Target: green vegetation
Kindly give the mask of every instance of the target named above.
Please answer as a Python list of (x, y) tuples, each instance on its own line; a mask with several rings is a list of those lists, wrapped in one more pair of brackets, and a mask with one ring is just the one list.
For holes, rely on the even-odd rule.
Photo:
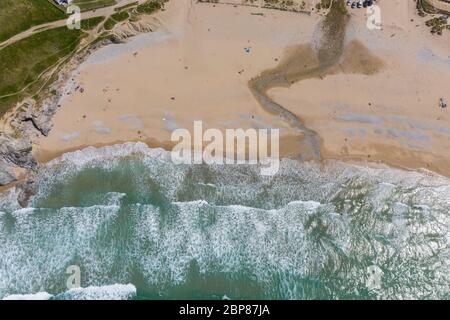
[[(4, 115), (7, 111), (17, 103), (28, 97), (33, 97), (38, 100), (45, 94), (51, 83), (57, 79), (57, 72), (79, 47), (82, 38), (88, 35), (85, 31), (93, 30), (104, 21), (103, 27), (107, 30), (111, 30), (118, 23), (131, 19), (138, 19), (140, 14), (151, 14), (163, 7), (165, 0), (150, 0), (140, 6), (135, 3), (127, 5), (125, 9), (118, 10), (108, 18), (102, 17), (89, 18), (81, 21), (81, 30), (71, 30), (65, 27), (60, 27), (46, 30), (42, 26), (42, 31), (33, 33), (28, 37), (13, 43), (0, 49), (0, 107), (0, 116)], [(30, 28), (31, 26), (62, 19), (67, 16), (55, 5), (51, 4), (51, 0), (0, 0), (0, 35), (5, 39)], [(75, 0), (74, 3), (80, 6), (82, 10), (89, 10), (115, 4), (117, 0)], [(103, 32), (94, 38), (91, 44), (106, 39), (114, 40), (115, 35), (110, 32)]]
[[(298, 12), (302, 12), (306, 13), (308, 8), (308, 4), (304, 1), (290, 0), (244, 0), (243, 4), (247, 4), (253, 6), (258, 6), (262, 5), (263, 8), (267, 8), (272, 9), (286, 11)], [(221, 1), (217, 0), (198, 0), (200, 2), (217, 3)], [(318, 4), (318, 10), (325, 2), (330, 4), (332, 0), (321, 0), (323, 4)], [(318, 0), (315, 2), (320, 1)]]
[(115, 11), (122, 11), (123, 9), (127, 9), (135, 6), (139, 4), (139, 3), (137, 0), (136, 2), (130, 3), (123, 6), (122, 6), (115, 8)]
[(81, 29), (84, 30), (92, 30), (96, 27), (102, 22), (104, 21), (105, 17), (101, 16), (103, 17), (97, 17), (86, 19), (81, 21)]
[(155, 12), (156, 11), (161, 9), (163, 4), (159, 1), (148, 1), (144, 3), (138, 6), (137, 5), (136, 11), (141, 14), (150, 14)]
[(321, 0), (321, 2), (316, 4), (316, 8), (318, 11), (324, 9), (328, 9), (330, 8), (332, 4), (332, 0)]
[(129, 18), (129, 13), (126, 11), (121, 11), (116, 13), (111, 16), (115, 21), (120, 22), (121, 22)]
[(110, 30), (114, 28), (115, 25), (119, 22), (120, 22), (124, 21), (130, 17), (129, 13), (126, 11), (123, 11), (115, 13), (108, 18), (104, 25), (104, 27), (106, 30)]
[[(434, 16), (434, 17), (426, 21), (426, 25), (431, 28), (431, 33), (434, 34), (442, 35), (444, 29), (450, 30), (450, 24), (448, 24), (448, 17), (450, 14), (450, 12), (444, 11), (436, 8), (432, 5), (426, 0), (417, 0), (417, 6), (418, 14), (423, 17), (427, 16), (429, 14)], [(437, 17), (435, 16), (441, 13), (441, 16)]]
[[(428, 0), (416, 0), (416, 5), (420, 16), (424, 17), (425, 16), (428, 14), (437, 14), (450, 15), (450, 12), (438, 9), (428, 2)], [(441, 1), (445, 1), (447, 0), (443, 0)]]
[(73, 3), (74, 4), (78, 6), (79, 6), (82, 11), (87, 11), (96, 9), (104, 7), (111, 6), (117, 4), (117, 0), (74, 0)]
[(0, 42), (4, 41), (13, 36), (32, 27), (33, 26), (62, 19), (66, 18), (63, 12), (46, 0), (0, 0)]
[(111, 18), (108, 18), (106, 22), (104, 24), (104, 28), (107, 30), (112, 30), (117, 23), (115, 20), (110, 17)]
[[(331, 11), (336, 10), (337, 13), (341, 15), (347, 15), (349, 14), (344, 0), (335, 0), (335, 1), (331, 3), (331, 8), (330, 6)], [(327, 0), (321, 0), (324, 1), (329, 1)]]
[(77, 47), (85, 33), (79, 30), (69, 30), (66, 26), (38, 33), (17, 42), (0, 50), (0, 82), (0, 98), (0, 111), (0, 115), (4, 114), (9, 103), (13, 102), (16, 94), (20, 92), (25, 88), (33, 89), (38, 83), (41, 75), (50, 68), (56, 65), (61, 59), (70, 55)]
[(444, 29), (450, 29), (450, 25), (447, 24), (447, 18), (446, 16), (442, 16), (440, 17), (436, 17), (426, 21), (426, 25), (429, 27), (431, 27), (431, 33), (435, 34), (442, 35)]

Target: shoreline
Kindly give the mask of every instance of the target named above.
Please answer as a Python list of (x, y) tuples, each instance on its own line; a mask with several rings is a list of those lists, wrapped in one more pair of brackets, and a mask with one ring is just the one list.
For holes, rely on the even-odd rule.
[[(249, 101), (249, 97), (254, 100), (259, 100), (251, 88), (246, 87), (247, 90), (242, 91), (242, 86), (238, 91), (240, 96), (235, 106), (226, 112), (220, 111), (221, 108), (230, 108), (220, 104), (216, 110), (217, 114), (213, 117), (209, 118), (205, 121), (209, 127), (217, 127), (222, 128), (226, 127), (225, 123), (231, 123), (245, 128), (249, 128), (257, 126), (270, 126), (275, 127), (282, 126), (283, 134), (281, 138), (287, 142), (284, 148), (288, 150), (287, 152), (280, 151), (281, 157), (290, 157), (308, 159), (316, 159), (321, 163), (331, 160), (347, 162), (355, 162), (365, 165), (373, 163), (377, 165), (381, 164), (409, 171), (414, 171), (423, 169), (432, 171), (439, 175), (450, 177), (450, 165), (446, 165), (445, 156), (428, 152), (424, 153), (420, 151), (409, 149), (403, 145), (399, 148), (395, 145), (383, 145), (383, 141), (378, 138), (371, 142), (358, 142), (358, 145), (353, 145), (347, 144), (347, 137), (342, 150), (335, 149), (329, 147), (330, 143), (334, 143), (336, 137), (339, 137), (343, 133), (331, 133), (334, 137), (330, 140), (328, 136), (323, 134), (322, 129), (317, 130), (317, 117), (312, 117), (304, 112), (310, 110), (304, 107), (299, 110), (290, 106), (283, 101), (285, 92), (297, 92), (300, 83), (304, 86), (309, 86), (312, 82), (320, 80), (323, 83), (336, 76), (339, 78), (350, 77), (355, 67), (356, 73), (368, 74), (369, 78), (373, 78), (369, 72), (356, 63), (352, 64), (339, 59), (340, 55), (335, 60), (339, 60), (338, 64), (327, 66), (326, 70), (319, 69), (314, 75), (305, 78), (301, 70), (296, 75), (295, 71), (289, 63), (289, 59), (285, 60), (287, 50), (292, 50), (293, 46), (302, 47), (297, 53), (302, 51), (307, 53), (308, 49), (304, 47), (309, 42), (301, 41), (297, 39), (308, 39), (309, 35), (313, 33), (315, 28), (310, 28), (305, 30), (302, 36), (292, 36), (286, 42), (281, 50), (271, 52), (263, 57), (258, 59), (254, 65), (247, 62), (242, 66), (236, 65), (237, 60), (233, 61), (233, 66), (236, 70), (246, 70), (242, 73), (247, 75), (247, 66), (250, 71), (259, 75), (256, 79), (265, 73), (269, 75), (271, 70), (279, 70), (282, 77), (292, 77), (292, 83), (280, 86), (276, 82), (274, 86), (269, 85), (263, 88), (264, 96), (291, 114), (304, 124), (299, 133), (298, 127), (290, 125), (286, 126), (286, 119), (281, 119), (279, 114), (275, 116), (270, 112), (266, 113), (261, 105), (255, 101), (248, 107)], [(171, 93), (166, 92), (166, 96), (162, 99), (157, 97), (156, 101), (153, 105), (161, 108), (158, 104), (162, 106), (170, 103), (176, 107), (169, 107), (174, 116), (172, 120), (172, 114), (161, 112), (162, 108), (156, 114), (153, 110), (150, 114), (140, 113), (144, 110), (149, 107), (144, 104), (134, 109), (137, 115), (125, 113), (121, 115), (119, 110), (120, 106), (115, 107), (111, 110), (110, 106), (103, 107), (108, 110), (107, 121), (116, 122), (113, 125), (101, 123), (97, 128), (92, 128), (91, 124), (83, 121), (82, 113), (78, 114), (63, 112), (72, 106), (81, 105), (89, 112), (93, 107), (97, 108), (94, 115), (88, 115), (88, 119), (97, 118), (102, 119), (103, 113), (98, 109), (103, 102), (97, 100), (94, 105), (90, 103), (85, 106), (83, 104), (96, 95), (92, 94), (88, 99), (83, 99), (82, 94), (76, 90), (73, 91), (60, 102), (64, 106), (58, 109), (55, 115), (51, 121), (55, 126), (50, 133), (49, 138), (43, 137), (39, 138), (33, 149), (33, 153), (40, 164), (46, 163), (47, 161), (58, 157), (65, 153), (83, 148), (83, 147), (92, 146), (98, 147), (112, 145), (120, 143), (138, 141), (144, 142), (151, 147), (162, 147), (167, 151), (172, 145), (167, 136), (168, 126), (188, 127), (191, 121), (179, 121), (178, 117), (184, 118), (180, 115), (189, 115), (189, 112), (196, 111), (200, 114), (204, 113), (208, 114), (208, 105), (203, 106), (195, 110), (190, 102), (186, 105), (176, 105), (178, 100), (178, 93), (176, 89), (183, 88), (182, 80), (180, 84), (176, 84), (173, 91), (177, 93), (177, 101), (170, 101), (170, 97)], [(157, 19), (163, 20), (164, 29), (168, 29), (173, 28), (174, 34), (178, 37), (184, 23), (174, 23), (174, 20), (182, 18), (191, 24), (192, 32), (195, 31), (209, 36), (205, 38), (209, 41), (210, 37), (205, 30), (205, 26), (213, 23), (214, 18), (206, 19), (201, 14), (196, 14), (195, 10), (206, 12), (214, 17), (215, 14), (244, 15), (245, 13), (238, 12), (233, 6), (222, 6), (229, 8), (223, 9), (213, 8), (212, 4), (199, 6), (193, 5), (185, 9), (181, 4), (173, 15), (169, 9), (157, 14)], [(156, 50), (155, 45), (148, 45), (148, 47), (138, 48), (135, 53), (128, 55), (123, 53), (120, 57), (113, 58), (113, 62), (109, 61), (102, 66), (103, 63), (97, 63), (87, 66), (88, 71), (83, 70), (82, 73), (83, 78), (74, 83), (84, 88), (88, 91), (95, 91), (96, 87), (107, 96), (112, 96), (111, 100), (119, 99), (118, 95), (114, 96), (113, 90), (119, 91), (119, 87), (113, 88), (114, 84), (122, 77), (118, 76), (114, 79), (109, 76), (104, 80), (110, 81), (113, 85), (106, 85), (107, 93), (104, 86), (98, 86), (99, 81), (95, 78), (107, 69), (107, 65), (117, 64), (119, 60), (129, 64), (119, 71), (126, 75), (128, 70), (133, 63), (143, 64), (144, 60), (140, 59), (144, 52), (150, 52), (144, 50)], [(195, 43), (185, 46), (191, 39), (190, 34), (181, 36), (188, 38), (185, 45), (182, 38), (168, 39), (161, 42), (158, 46), (156, 54), (167, 55), (165, 50), (169, 49), (180, 48), (184, 51), (184, 57), (179, 58), (174, 54), (173, 61), (179, 60), (180, 64), (180, 69), (184, 68), (187, 71), (194, 70), (194, 79), (199, 76), (205, 76), (205, 71), (199, 63), (200, 59), (192, 58), (196, 53)], [(271, 9), (260, 8), (265, 12), (266, 17), (254, 16), (250, 16), (259, 23), (268, 24), (267, 20), (276, 22), (278, 19), (291, 17), (293, 22), (285, 22), (286, 26), (282, 26), (277, 32), (283, 35), (289, 27), (314, 23), (315, 26), (322, 16), (311, 17), (289, 12), (279, 12), (273, 13)], [(78, 142), (70, 141), (61, 142), (61, 129), (69, 128), (71, 126), (79, 128), (82, 135), (86, 135), (87, 140)], [(301, 143), (308, 139), (304, 139), (305, 129), (311, 130), (320, 141), (320, 157), (317, 156), (317, 147), (305, 148), (299, 153), (298, 142), (303, 147)], [(248, 75), (243, 77), (239, 71), (239, 76), (229, 74), (224, 76), (229, 80), (237, 81), (240, 87), (243, 83), (248, 84), (247, 79), (251, 82), (254, 76)], [(370, 49), (357, 47), (357, 50), (350, 54), (343, 49), (343, 55), (349, 55), (344, 59), (350, 60), (359, 55), (370, 53)], [(265, 47), (258, 47), (264, 42), (254, 44), (252, 40), (252, 50), (256, 50), (261, 51)], [(360, 22), (362, 16), (357, 16), (352, 12), (352, 22)], [(119, 130), (119, 133), (104, 133), (100, 134), (101, 129), (105, 132), (108, 130)], [(216, 55), (221, 50), (226, 50), (219, 46), (219, 51), (210, 50), (210, 54)], [(182, 74), (179, 71), (169, 71), (169, 76)], [(155, 81), (157, 85), (164, 85), (163, 78)], [(140, 129), (141, 124), (144, 124), (143, 128), (151, 128), (148, 133), (143, 131), (147, 129)], [(236, 112), (238, 116), (230, 117), (228, 114)], [(288, 67), (284, 71), (282, 66), (285, 61)], [(220, 35), (227, 37), (228, 36), (226, 32), (221, 31)], [(347, 48), (349, 45), (348, 38), (346, 35), (345, 39)], [(216, 71), (225, 71), (228, 65)], [(307, 154), (315, 154), (315, 156), (305, 156), (305, 149)], [(402, 157), (396, 157), (396, 153), (404, 154)], [(254, 31), (250, 30), (250, 34), (246, 35), (250, 38)], [(125, 100), (131, 101), (128, 95), (125, 95)], [(124, 116), (124, 119), (117, 120), (118, 116)], [(293, 14), (304, 18), (293, 18)], [(138, 89), (145, 91), (145, 85)], [(167, 67), (172, 63), (168, 58)], [(87, 53), (86, 60), (88, 60), (91, 55)], [(218, 87), (224, 86), (222, 83), (217, 83)], [(73, 68), (75, 73), (80, 68)], [(395, 31), (399, 26), (393, 25)], [(210, 64), (209, 60), (205, 61), (206, 65)], [(150, 78), (145, 80), (149, 82), (153, 82)], [(109, 45), (102, 48), (107, 48), (115, 45)], [(207, 20), (199, 22), (199, 18)], [(69, 80), (73, 75), (70, 75), (66, 78)], [(90, 80), (90, 84), (82, 83)], [(75, 124), (70, 124), (70, 121), (74, 122), (77, 119)], [(264, 37), (260, 41), (267, 41)], [(220, 42), (213, 42), (214, 46)], [(235, 56), (242, 60), (242, 56)], [(214, 28), (220, 28), (219, 24)], [(221, 60), (218, 56), (215, 60)], [(392, 68), (388, 64), (387, 69)], [(367, 153), (365, 149), (371, 149)], [(378, 152), (372, 152), (375, 148)], [(383, 58), (380, 62), (385, 63)], [(121, 94), (124, 90), (120, 88)], [(111, 115), (117, 116), (113, 119)], [(345, 70), (342, 75), (339, 73)], [(140, 81), (137, 77), (135, 81)], [(333, 114), (332, 119), (336, 118)], [(97, 85), (91, 85), (97, 82)], [(381, 143), (379, 146), (375, 143)], [(310, 142), (309, 145), (315, 144)], [(282, 54), (285, 58), (281, 58)], [(152, 68), (156, 67), (152, 64)], [(165, 64), (163, 68), (167, 68)], [(72, 107), (74, 113), (75, 108)], [(444, 117), (444, 121), (448, 120)], [(222, 122), (218, 121), (222, 118)], [(70, 135), (70, 132), (65, 135)], [(370, 59), (378, 57), (375, 56)], [(341, 146), (342, 142), (338, 144)], [(174, 122), (170, 124), (166, 123)]]
[[(329, 157), (325, 156), (319, 161), (314, 159), (308, 160), (299, 159), (300, 155), (280, 154), (280, 160), (287, 159), (293, 160), (301, 162), (310, 161), (323, 165), (329, 162), (340, 162), (345, 164), (356, 165), (361, 167), (374, 168), (389, 168), (401, 170), (409, 172), (428, 172), (445, 178), (450, 179), (450, 175), (444, 172), (440, 172), (419, 165), (420, 162), (416, 162), (418, 166), (408, 166), (401, 162), (395, 163), (395, 161), (391, 162), (386, 162), (380, 159), (374, 161), (364, 158), (364, 156), (340, 157)], [(117, 141), (116, 143), (108, 144), (102, 144), (86, 145), (61, 151), (46, 151), (36, 155), (36, 159), (40, 165), (46, 165), (51, 162), (60, 158), (64, 155), (92, 147), (98, 149), (105, 147), (120, 146), (127, 143), (143, 143), (152, 149), (162, 149), (167, 152), (172, 151), (170, 149), (172, 142), (168, 141), (160, 142), (155, 139), (151, 141), (143, 141), (139, 140), (131, 141)], [(15, 186), (2, 186), (0, 189), (0, 193), (5, 191)], [(23, 180), (27, 177), (23, 176), (19, 181)]]
[[(444, 299), (449, 297), (450, 183), (450, 90), (450, 30), (441, 37), (430, 35), (411, 0), (374, 0), (382, 12), (381, 30), (371, 30), (371, 9), (346, 9), (346, 0), (224, 0), (228, 5), (217, 5), (217, 0), (173, 0), (147, 19), (128, 11), (129, 20), (118, 21), (124, 12), (105, 21), (118, 22), (104, 41), (91, 42), (60, 66), (58, 75), (40, 96), (24, 100), (0, 132), (0, 257), (0, 300), (147, 300), (158, 299), (367, 300)], [(263, 6), (303, 8), (306, 3), (311, 15), (268, 8)], [(147, 2), (143, 10), (149, 13), (158, 4)], [(261, 7), (238, 6), (239, 2)], [(329, 11), (320, 7), (329, 2)]]

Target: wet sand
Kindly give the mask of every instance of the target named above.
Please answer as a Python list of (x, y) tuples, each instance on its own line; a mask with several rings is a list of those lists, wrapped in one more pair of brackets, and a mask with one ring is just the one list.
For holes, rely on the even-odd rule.
[(323, 77), (339, 60), (343, 51), (346, 28), (349, 20), (349, 15), (341, 11), (342, 2), (337, 1), (333, 3), (329, 12), (322, 23), (319, 24), (320, 38), (315, 49), (310, 45), (302, 45), (291, 48), (286, 52), (285, 57), (276, 68), (264, 72), (259, 76), (249, 82), (249, 86), (258, 102), (268, 111), (281, 116), (294, 127), (299, 129), (303, 135), (299, 139), (300, 158), (303, 160), (321, 160), (321, 143), (320, 138), (315, 131), (307, 127), (299, 117), (270, 98), (267, 93), (271, 88), (278, 87), (284, 87), (288, 88), (295, 83), (310, 78)]
[(328, 69), (328, 73), (293, 84), (288, 88), (279, 87), (269, 90), (268, 95), (296, 115), (301, 116), (306, 126), (314, 130), (322, 139), (322, 156), (326, 158), (364, 162), (380, 162), (403, 168), (425, 168), (446, 175), (450, 175), (450, 115), (448, 109), (440, 109), (439, 104), (440, 97), (449, 100), (448, 84), (450, 80), (450, 35), (445, 33), (443, 37), (431, 36), (428, 29), (422, 26), (423, 21), (416, 14), (414, 5), (400, 1), (380, 2), (383, 21), (383, 30), (371, 31), (364, 27), (366, 15), (356, 15), (353, 10), (351, 23), (348, 28), (344, 52), (339, 62), (334, 68)]
[[(54, 118), (54, 127), (49, 136), (40, 140), (33, 150), (40, 162), (52, 155), (91, 145), (104, 145), (127, 141), (160, 141), (159, 145), (167, 143), (173, 130), (177, 128), (192, 129), (194, 120), (202, 120), (205, 128), (217, 128), (223, 131), (228, 128), (278, 128), (288, 142), (293, 134), (298, 134), (284, 119), (263, 110), (248, 87), (248, 81), (268, 68), (274, 68), (284, 56), (285, 48), (310, 40), (316, 19), (303, 14), (247, 7), (235, 7), (227, 5), (195, 4), (190, 1), (169, 1), (165, 11), (154, 16), (161, 21), (162, 28), (156, 32), (135, 37), (127, 45), (111, 45), (95, 53), (73, 74), (74, 82), (71, 86), (80, 88), (64, 97), (60, 108)], [(260, 11), (264, 12), (264, 17), (251, 14)]]
[[(438, 38), (432, 36), (416, 13), (413, 5), (400, 1), (380, 2), (383, 14), (383, 29), (372, 31), (366, 28), (367, 15), (364, 10), (350, 11), (350, 15), (330, 15), (327, 21), (318, 24), (323, 17), (315, 15), (310, 16), (280, 11), (223, 5), (197, 4), (185, 0), (170, 3), (156, 18), (161, 22), (161, 30), (125, 45), (116, 48), (106, 47), (81, 68), (73, 77), (83, 90), (74, 92), (65, 98), (54, 120), (54, 127), (49, 137), (41, 139), (35, 147), (35, 154), (41, 162), (64, 152), (92, 145), (104, 145), (128, 141), (144, 141), (153, 146), (170, 147), (170, 135), (173, 129), (181, 127), (191, 129), (194, 120), (203, 120), (206, 128), (281, 128), (281, 155), (307, 159), (342, 159), (350, 161), (379, 162), (406, 168), (426, 168), (450, 176), (449, 153), (450, 121), (448, 111), (438, 109), (439, 97), (450, 99), (446, 85), (450, 80), (450, 44), (448, 35)], [(322, 29), (324, 37), (317, 36), (317, 29)], [(265, 15), (253, 15), (257, 11)]]

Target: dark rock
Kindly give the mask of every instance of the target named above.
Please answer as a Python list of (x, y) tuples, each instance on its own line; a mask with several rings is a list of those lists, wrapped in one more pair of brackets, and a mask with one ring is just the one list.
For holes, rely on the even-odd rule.
[(28, 121), (32, 124), (35, 129), (39, 131), (42, 135), (47, 136), (51, 130), (52, 126), (51, 121), (51, 119), (54, 113), (54, 111), (47, 110), (43, 110), (42, 112), (38, 114), (34, 114), (29, 112), (24, 112), (20, 114), (19, 113), (19, 118), (22, 122), (26, 122)]
[(32, 146), (30, 141), (26, 139), (19, 139), (13, 140), (9, 137), (1, 136), (0, 139), (0, 158), (11, 164), (15, 165), (22, 168), (34, 169), (37, 167), (37, 163), (32, 154)]
[(32, 174), (29, 174), (27, 179), (28, 180), (19, 182), (16, 186), (16, 189), (18, 196), (17, 200), (20, 205), (20, 206), (24, 208), (28, 206), (29, 198), (30, 200), (31, 196), (35, 195), (37, 190), (34, 177)]
[(4, 161), (0, 161), (0, 186), (5, 186), (17, 180), (17, 179), (14, 172), (10, 166), (5, 162)]
[[(18, 130), (22, 132), (31, 130), (30, 128), (38, 130), (42, 135), (47, 136), (52, 129), (52, 125), (51, 120), (57, 109), (57, 96), (54, 101), (48, 101), (39, 109), (35, 108), (35, 101), (30, 99), (23, 104), (25, 111), (21, 112), (15, 120), (12, 125)], [(27, 127), (27, 123), (32, 124)], [(26, 133), (25, 136), (29, 136)]]

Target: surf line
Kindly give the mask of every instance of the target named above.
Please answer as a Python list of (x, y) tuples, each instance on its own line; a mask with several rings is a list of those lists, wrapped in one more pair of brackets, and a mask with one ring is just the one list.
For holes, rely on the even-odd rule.
[[(323, 21), (318, 27), (321, 28), (321, 38), (316, 48), (314, 50), (311, 45), (301, 46), (299, 50), (288, 56), (274, 69), (265, 71), (255, 78), (250, 80), (248, 84), (250, 90), (261, 106), (268, 112), (278, 115), (286, 121), (293, 127), (298, 129), (303, 135), (299, 139), (300, 160), (321, 160), (321, 138), (315, 131), (307, 127), (299, 117), (289, 110), (271, 99), (267, 92), (271, 89), (277, 87), (288, 87), (295, 83), (306, 79), (325, 76), (333, 66), (337, 65), (344, 51), (344, 43), (347, 26), (350, 18), (345, 8), (344, 0), (334, 1), (328, 13)], [(306, 66), (301, 62), (302, 55), (311, 57), (312, 55), (318, 62), (310, 68)]]

